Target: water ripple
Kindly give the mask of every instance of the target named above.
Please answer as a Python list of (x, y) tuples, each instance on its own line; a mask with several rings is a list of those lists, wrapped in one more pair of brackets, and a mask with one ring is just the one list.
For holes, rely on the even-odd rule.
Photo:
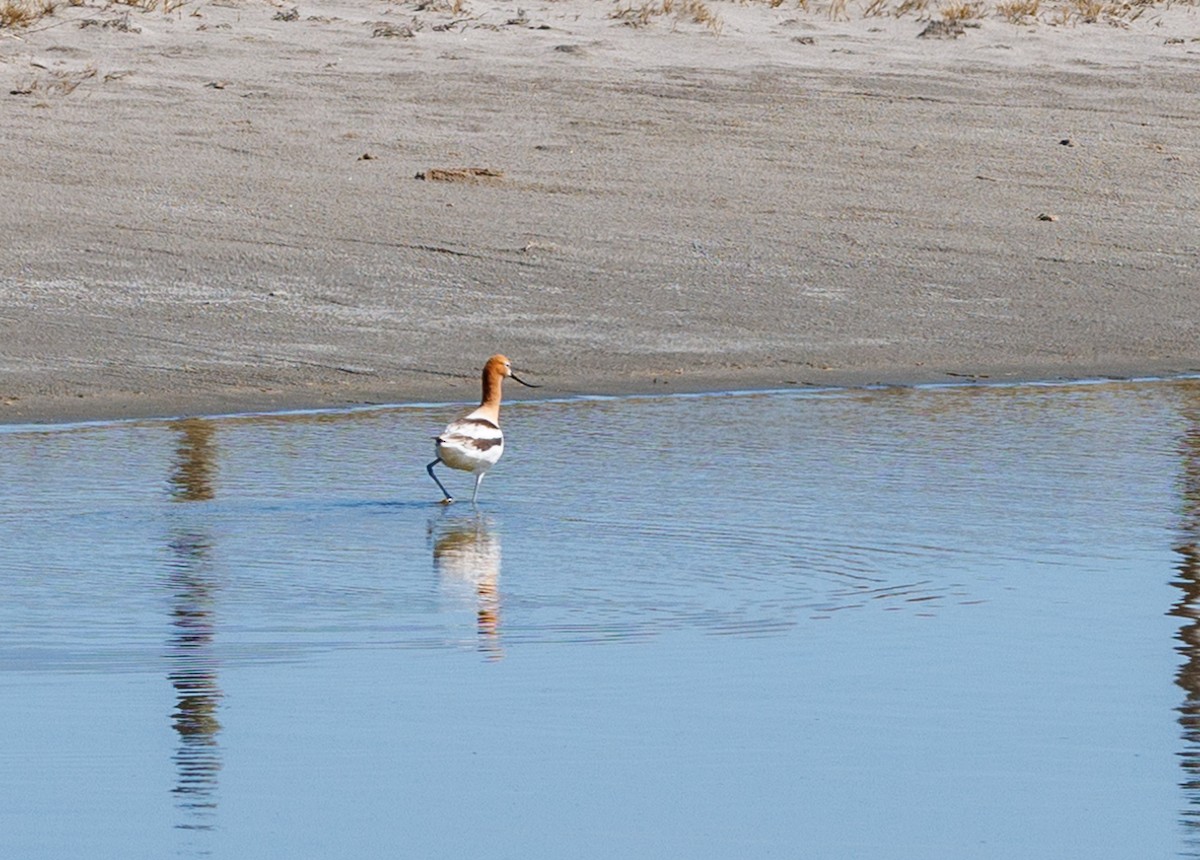
[(215, 660), (280, 659), (309, 647), (458, 647), (467, 623), (481, 649), (496, 657), (508, 642), (629, 640), (690, 627), (721, 635), (769, 635), (853, 609), (932, 615), (985, 603), (1033, 569), (1076, 568), (1120, 558), (1133, 533), (1168, 522), (1153, 506), (1164, 487), (1130, 478), (1145, 460), (1175, 456), (1158, 448), (1150, 428), (1172, 421), (1173, 388), (1164, 384), (1149, 394), (1135, 387), (1093, 386), (1070, 389), (956, 389), (514, 404), (505, 415), (510, 452), (485, 487), (483, 514), (438, 509), (422, 472), (429, 427), (445, 419), (441, 408), (384, 410), (350, 414), (88, 426), (61, 432), (5, 435), (0, 523), (7, 536), (0, 650), (10, 665), (160, 669), (182, 657), (182, 643), (165, 655), (149, 646), (202, 603), (217, 634), (207, 644)]

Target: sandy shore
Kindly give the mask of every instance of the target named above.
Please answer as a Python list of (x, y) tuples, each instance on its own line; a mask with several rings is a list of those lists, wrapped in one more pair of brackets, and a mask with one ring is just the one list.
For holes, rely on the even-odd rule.
[(842, 21), (818, 10), (711, 2), (716, 22), (636, 14), (632, 4), (561, 0), (514, 5), (468, 0), (461, 8), (353, 0), (290, 7), (226, 0), (151, 11), (67, 5), (26, 30), (0, 30), (0, 421), (156, 415), (351, 403), (473, 398), (482, 360), (502, 350), (549, 395), (600, 392), (1197, 372), (1200, 359), (1200, 9), (1156, 7), (1127, 25), (1017, 25), (989, 15), (955, 39), (920, 38), (920, 15), (867, 17), (854, 5)]

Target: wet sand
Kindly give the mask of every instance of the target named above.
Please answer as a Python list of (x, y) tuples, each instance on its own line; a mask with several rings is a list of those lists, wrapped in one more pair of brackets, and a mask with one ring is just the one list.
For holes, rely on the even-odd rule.
[(955, 39), (918, 38), (927, 23), (912, 15), (834, 20), (818, 11), (712, 3), (716, 26), (661, 15), (638, 27), (613, 4), (566, 0), (517, 6), (470, 2), (459, 9), (356, 0), (292, 7), (228, 0), (155, 13), (68, 5), (28, 30), (0, 30), (0, 148), (5, 158), (0, 214), (0, 422), (162, 415), (474, 397), (483, 359), (503, 350), (548, 395), (934, 381), (1178, 374), (1200, 371), (1200, 99), (1193, 82), (1200, 51), (1200, 15), (1193, 8), (1152, 9), (1130, 24), (1014, 25), (990, 16)]

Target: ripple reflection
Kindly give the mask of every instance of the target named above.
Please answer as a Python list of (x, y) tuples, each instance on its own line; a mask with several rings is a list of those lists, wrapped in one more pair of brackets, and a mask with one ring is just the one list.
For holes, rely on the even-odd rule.
[[(171, 630), (166, 656), (172, 668), (168, 676), (176, 694), (176, 706), (170, 719), (179, 739), (173, 757), (177, 774), (174, 792), (177, 807), (185, 814), (175, 827), (187, 830), (212, 830), (217, 803), (218, 774), (223, 764), (218, 739), (221, 727), (217, 714), (222, 693), (219, 683), (218, 662), (213, 650), (216, 625), (215, 608), (218, 585), (212, 566), (213, 540), (204, 528), (190, 521), (176, 525), (168, 536), (167, 584), (171, 599)], [(213, 498), (217, 451), (214, 439), (215, 425), (207, 420), (189, 419), (171, 425), (181, 435), (170, 485), (173, 501), (184, 503), (206, 502)]]
[(429, 528), (433, 543), (433, 564), (444, 594), (454, 603), (469, 605), (476, 609), (478, 649), (489, 661), (503, 658), (500, 633), (500, 603), (499, 582), (501, 566), (501, 550), (500, 539), (491, 519), (478, 513), (465, 517), (445, 517), (431, 522)]
[(1184, 747), (1180, 754), (1184, 777), (1182, 784), (1187, 804), (1182, 813), (1182, 821), (1190, 832), (1189, 840), (1194, 848), (1200, 847), (1200, 392), (1189, 388), (1188, 400), (1183, 411), (1187, 423), (1180, 444), (1182, 462), (1180, 479), (1181, 509), (1180, 537), (1175, 549), (1177, 556), (1175, 585), (1183, 593), (1170, 613), (1187, 621), (1178, 633), (1179, 649), (1185, 660), (1177, 672), (1176, 681), (1186, 694), (1178, 709)]

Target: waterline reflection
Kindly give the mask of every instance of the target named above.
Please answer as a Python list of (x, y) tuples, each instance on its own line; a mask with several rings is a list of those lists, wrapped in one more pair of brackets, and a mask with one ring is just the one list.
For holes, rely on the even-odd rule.
[[(207, 830), (213, 828), (217, 802), (218, 774), (223, 764), (218, 738), (221, 728), (217, 713), (222, 695), (214, 646), (218, 583), (212, 567), (213, 538), (196, 518), (185, 517), (168, 535), (167, 585), (171, 601), (171, 630), (166, 653), (171, 669), (168, 676), (176, 695), (176, 706), (170, 721), (179, 738), (173, 757), (177, 775), (173, 792), (184, 817), (176, 826), (188, 830)], [(213, 500), (217, 458), (214, 423), (199, 419), (188, 419), (171, 425), (180, 435), (170, 487), (173, 501), (191, 504)]]
[(173, 501), (192, 502), (208, 501), (214, 498), (214, 483), (217, 471), (217, 455), (214, 437), (217, 428), (213, 421), (199, 418), (189, 418), (172, 423), (171, 429), (181, 435), (177, 448), (173, 474), (169, 477)]
[(1185, 660), (1177, 672), (1176, 681), (1186, 694), (1178, 710), (1184, 745), (1180, 755), (1184, 778), (1181, 784), (1188, 804), (1183, 810), (1182, 819), (1189, 832), (1189, 840), (1194, 847), (1200, 848), (1200, 392), (1193, 391), (1183, 413), (1187, 421), (1180, 445), (1182, 463), (1180, 480), (1181, 510), (1180, 538), (1175, 550), (1178, 557), (1174, 584), (1183, 594), (1170, 612), (1187, 621), (1178, 632), (1179, 649)]
[(503, 658), (500, 633), (500, 602), (499, 583), (501, 567), (501, 547), (499, 534), (490, 518), (476, 512), (468, 516), (444, 516), (429, 523), (429, 531), (433, 544), (433, 563), (442, 591), (453, 604), (474, 606), (477, 623), (478, 650), (490, 661)]

